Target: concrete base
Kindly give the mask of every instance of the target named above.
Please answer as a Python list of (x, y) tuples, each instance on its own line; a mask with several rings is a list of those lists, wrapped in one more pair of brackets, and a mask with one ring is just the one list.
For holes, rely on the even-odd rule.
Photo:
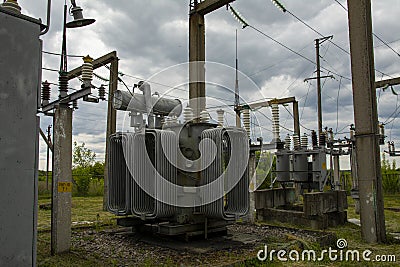
[(345, 224), (347, 221), (347, 211), (339, 212), (335, 212), (319, 215), (311, 216), (307, 216), (304, 212), (292, 210), (288, 210), (269, 208), (265, 208), (267, 209), (257, 210), (257, 219), (260, 221), (275, 221), (283, 223), (287, 223), (303, 227), (308, 227), (316, 230), (325, 229), (329, 227), (334, 227)]
[(303, 195), (304, 202), (301, 210), (300, 206), (293, 206), (294, 198), (291, 197), (294, 189), (271, 189), (258, 192), (256, 200), (257, 219), (260, 221), (275, 221), (308, 227), (315, 229), (324, 229), (344, 224), (347, 220), (347, 214), (346, 210), (348, 206), (346, 192), (342, 191), (317, 192), (309, 193)]

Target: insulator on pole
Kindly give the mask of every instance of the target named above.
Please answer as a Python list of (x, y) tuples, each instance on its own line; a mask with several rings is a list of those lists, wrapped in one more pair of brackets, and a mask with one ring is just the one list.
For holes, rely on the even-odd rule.
[(93, 58), (92, 58), (88, 55), (85, 57), (83, 57), (84, 64), (83, 62), (82, 67), (82, 79), (84, 87), (91, 87), (91, 82), (93, 79)]
[(104, 101), (105, 99), (106, 101), (105, 94), (105, 89), (104, 85), (101, 85), (98, 89), (98, 94), (100, 99)]
[(222, 109), (218, 109), (220, 110), (217, 110), (217, 117), (218, 123), (218, 127), (223, 127), (224, 121), (224, 112), (226, 112)]
[(250, 109), (243, 109), (243, 113), (241, 114), (243, 114), (242, 119), (243, 117), (243, 124), (244, 128), (246, 131), (249, 138), (250, 138), (251, 131), (250, 128)]
[(278, 104), (273, 104), (271, 105), (272, 119), (272, 126), (273, 138), (273, 142), (277, 142), (280, 141), (280, 137), (279, 120), (279, 108)]
[(49, 103), (51, 92), (50, 84), (46, 79), (46, 81), (42, 83), (42, 91), (41, 95), (42, 101), (42, 105), (47, 105)]
[(66, 72), (60, 72), (59, 75), (59, 89), (60, 93), (59, 97), (62, 98), (67, 96), (68, 92), (68, 77)]

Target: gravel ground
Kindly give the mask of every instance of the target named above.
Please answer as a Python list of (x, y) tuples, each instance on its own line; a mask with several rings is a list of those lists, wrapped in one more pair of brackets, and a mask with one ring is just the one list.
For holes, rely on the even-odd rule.
[(192, 240), (187, 242), (181, 239), (175, 239), (134, 232), (127, 228), (120, 228), (100, 231), (86, 230), (73, 232), (73, 249), (80, 252), (83, 258), (88, 254), (95, 257), (100, 261), (105, 260), (112, 263), (116, 266), (152, 266), (156, 265), (163, 266), (225, 266), (234, 265), (243, 261), (256, 258), (257, 251), (266, 244), (274, 248), (288, 247), (303, 248), (316, 243), (326, 245), (336, 239), (332, 234), (302, 230), (279, 227), (250, 225), (243, 224), (228, 225), (228, 235), (224, 237), (211, 237), (207, 240)]

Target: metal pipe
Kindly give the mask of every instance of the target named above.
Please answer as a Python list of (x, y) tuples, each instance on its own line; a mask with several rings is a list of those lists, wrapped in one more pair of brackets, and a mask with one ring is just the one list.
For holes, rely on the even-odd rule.
[(49, 31), (51, 18), (51, 0), (48, 0), (47, 11), (47, 23), (46, 23), (44, 31), (41, 32), (40, 35), (44, 35), (45, 34)]

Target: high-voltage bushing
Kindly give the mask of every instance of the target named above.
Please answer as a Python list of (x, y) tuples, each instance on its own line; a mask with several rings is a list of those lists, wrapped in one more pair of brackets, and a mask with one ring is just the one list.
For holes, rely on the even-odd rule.
[(313, 130), (311, 131), (312, 147), (314, 148), (318, 147), (318, 140), (316, 132)]
[(191, 107), (187, 106), (187, 108), (186, 106), (183, 112), (184, 122), (185, 123), (192, 122), (194, 118), (194, 116), (193, 109)]
[(251, 133), (250, 128), (251, 130), (250, 125), (250, 109), (243, 109), (242, 113), (243, 125), (245, 130), (246, 130), (248, 136), (249, 138)]
[[(132, 94), (126, 91), (116, 90), (113, 97), (113, 105), (114, 109), (118, 110), (127, 111), (132, 111), (140, 113), (147, 113), (146, 102), (145, 96), (143, 94), (133, 93)], [(180, 100), (176, 99), (170, 99), (162, 97), (151, 96), (152, 113), (156, 115), (167, 116), (180, 116), (182, 109), (182, 104)]]
[(319, 135), (319, 146), (321, 147), (325, 147), (326, 145), (326, 134), (325, 132), (321, 132)]
[(278, 104), (271, 104), (272, 122), (272, 126), (273, 138), (272, 142), (276, 142), (280, 141), (280, 137), (279, 120), (279, 108)]
[(218, 109), (217, 112), (217, 117), (218, 125), (219, 127), (223, 127), (224, 123), (224, 112), (226, 112), (222, 109)]
[(207, 123), (209, 122), (210, 118), (210, 116), (208, 112), (206, 111), (208, 110), (202, 110), (200, 113), (200, 122)]

